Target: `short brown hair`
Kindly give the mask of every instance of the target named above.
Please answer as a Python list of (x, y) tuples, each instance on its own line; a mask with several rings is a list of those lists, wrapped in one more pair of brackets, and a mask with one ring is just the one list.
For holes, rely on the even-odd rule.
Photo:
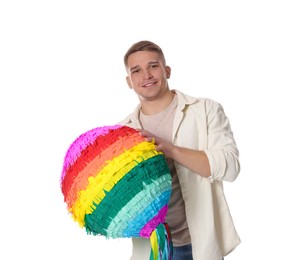
[(133, 44), (128, 50), (124, 56), (124, 64), (127, 68), (127, 65), (128, 57), (132, 54), (139, 51), (149, 51), (156, 52), (161, 56), (159, 57), (163, 58), (164, 64), (165, 66), (166, 63), (163, 51), (162, 50), (158, 45), (150, 41), (146, 41), (146, 40), (144, 41), (140, 41), (138, 42)]

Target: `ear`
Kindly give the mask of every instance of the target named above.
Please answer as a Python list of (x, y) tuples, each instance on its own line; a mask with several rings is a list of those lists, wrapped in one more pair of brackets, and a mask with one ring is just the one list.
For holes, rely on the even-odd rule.
[(165, 67), (166, 78), (169, 79), (171, 74), (171, 68), (168, 66)]
[(126, 80), (128, 85), (131, 90), (132, 88), (132, 86), (131, 81), (128, 75), (126, 78)]

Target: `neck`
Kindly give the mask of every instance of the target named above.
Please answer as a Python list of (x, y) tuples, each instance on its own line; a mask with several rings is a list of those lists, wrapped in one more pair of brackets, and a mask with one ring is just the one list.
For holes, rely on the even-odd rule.
[(141, 109), (144, 115), (152, 115), (158, 113), (162, 111), (169, 106), (174, 98), (175, 94), (175, 93), (169, 90), (169, 91), (159, 99), (151, 100), (141, 100)]

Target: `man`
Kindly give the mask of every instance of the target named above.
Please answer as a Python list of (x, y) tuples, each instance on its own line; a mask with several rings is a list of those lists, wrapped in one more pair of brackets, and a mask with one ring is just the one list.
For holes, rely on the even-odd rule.
[[(224, 194), (222, 181), (234, 181), (238, 176), (240, 169), (238, 150), (227, 118), (221, 105), (210, 99), (191, 97), (177, 90), (170, 90), (168, 83), (172, 69), (167, 65), (164, 55), (160, 47), (151, 41), (141, 41), (132, 45), (126, 53), (124, 59), (127, 75), (126, 79), (129, 88), (134, 90), (139, 99), (139, 103), (134, 112), (119, 123), (139, 129), (144, 136), (155, 141), (158, 150), (162, 151), (166, 158), (172, 174), (172, 193), (166, 220), (171, 230), (174, 249), (174, 260), (220, 260), (231, 251), (240, 243), (240, 239), (235, 229)], [(133, 260), (148, 260), (150, 252), (150, 243), (148, 239), (140, 238), (133, 238)]]

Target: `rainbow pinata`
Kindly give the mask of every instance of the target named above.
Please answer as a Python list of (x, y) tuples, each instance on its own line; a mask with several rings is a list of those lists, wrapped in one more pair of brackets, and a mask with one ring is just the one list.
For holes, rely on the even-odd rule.
[(147, 141), (137, 130), (127, 126), (113, 125), (114, 126), (97, 127), (80, 135), (70, 146), (65, 155), (61, 179), (61, 188), (68, 211), (79, 225), (85, 228), (88, 234), (104, 236), (108, 238), (140, 237), (149, 238), (151, 245), (151, 254), (150, 259), (159, 259), (166, 260), (172, 258), (172, 246), (169, 228), (165, 221), (169, 201), (171, 193), (171, 175), (163, 153), (156, 150), (156, 145), (152, 142)]

